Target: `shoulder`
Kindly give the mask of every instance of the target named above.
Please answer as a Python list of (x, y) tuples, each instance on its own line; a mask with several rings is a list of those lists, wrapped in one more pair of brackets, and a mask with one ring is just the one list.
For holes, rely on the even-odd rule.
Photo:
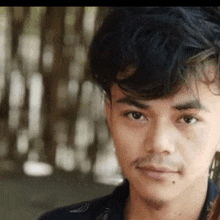
[(129, 192), (129, 184), (127, 180), (125, 180), (121, 185), (117, 186), (113, 192), (111, 194), (91, 200), (63, 207), (58, 208), (51, 211), (47, 212), (41, 216), (40, 216), (38, 220), (91, 220), (106, 219), (104, 220), (113, 219), (122, 219), (123, 217), (123, 212), (126, 200), (128, 196)]
[(112, 195), (108, 195), (103, 197), (98, 198), (88, 201), (82, 202), (80, 203), (67, 206), (58, 208), (48, 212), (40, 216), (38, 220), (64, 220), (62, 219), (69, 220), (89, 220), (96, 219), (96, 217), (103, 214), (104, 213), (108, 212), (108, 208), (107, 204), (110, 200)]

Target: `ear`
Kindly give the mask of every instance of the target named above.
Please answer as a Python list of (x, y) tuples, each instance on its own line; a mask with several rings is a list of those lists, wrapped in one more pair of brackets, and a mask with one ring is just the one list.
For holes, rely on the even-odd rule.
[(109, 97), (106, 97), (105, 100), (105, 115), (107, 122), (108, 127), (110, 128), (111, 126), (111, 117), (112, 105), (111, 101)]

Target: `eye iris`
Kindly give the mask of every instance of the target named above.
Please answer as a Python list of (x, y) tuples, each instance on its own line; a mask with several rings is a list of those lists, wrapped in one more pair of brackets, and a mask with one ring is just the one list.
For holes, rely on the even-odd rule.
[(187, 123), (191, 123), (192, 122), (194, 118), (192, 117), (186, 116), (188, 117), (184, 117), (184, 121)]
[(133, 112), (132, 115), (133, 118), (136, 119), (136, 120), (141, 118), (142, 114), (137, 112)]

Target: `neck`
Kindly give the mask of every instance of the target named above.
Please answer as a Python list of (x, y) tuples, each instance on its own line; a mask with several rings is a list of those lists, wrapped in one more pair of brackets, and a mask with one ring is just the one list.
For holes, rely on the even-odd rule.
[(130, 194), (127, 200), (125, 211), (125, 220), (135, 220), (139, 219), (146, 220), (162, 220), (160, 219), (167, 220), (198, 220), (203, 207), (205, 202), (207, 191), (208, 185), (208, 181), (206, 180), (187, 189), (180, 195), (170, 201), (151, 201), (138, 195), (137, 191), (130, 186)]

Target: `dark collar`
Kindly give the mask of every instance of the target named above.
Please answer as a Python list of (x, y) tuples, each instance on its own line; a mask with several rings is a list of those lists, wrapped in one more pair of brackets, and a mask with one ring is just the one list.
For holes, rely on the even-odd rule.
[[(127, 179), (124, 179), (123, 183), (117, 187), (116, 188), (112, 194), (111, 204), (112, 208), (112, 217), (116, 220), (124, 220), (123, 215), (127, 198), (129, 194), (129, 183)], [(207, 194), (204, 206), (201, 213), (199, 220), (205, 220), (212, 203), (216, 197), (218, 195), (219, 191), (218, 187), (210, 180), (208, 182), (208, 187)]]
[(208, 187), (207, 194), (204, 206), (202, 211), (199, 220), (206, 220), (207, 218), (208, 211), (209, 211), (214, 200), (217, 196), (219, 193), (219, 189), (210, 179), (208, 182)]

